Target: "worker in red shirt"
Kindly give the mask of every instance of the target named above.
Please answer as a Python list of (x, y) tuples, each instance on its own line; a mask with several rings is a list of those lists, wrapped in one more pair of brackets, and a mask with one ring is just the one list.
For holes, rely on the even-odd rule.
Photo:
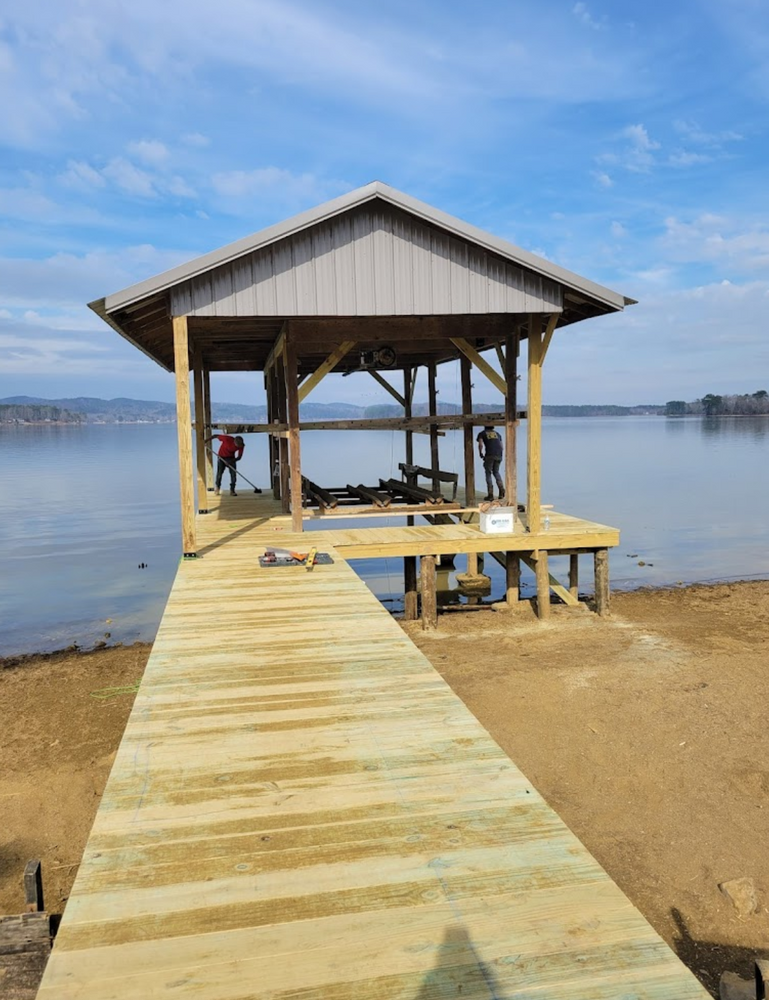
[(215, 483), (215, 494), (220, 495), (221, 484), (225, 468), (229, 469), (230, 477), (230, 494), (236, 497), (236, 464), (242, 456), (244, 451), (244, 439), (240, 436), (233, 437), (225, 434), (215, 434), (205, 440), (209, 443), (216, 439), (220, 442)]

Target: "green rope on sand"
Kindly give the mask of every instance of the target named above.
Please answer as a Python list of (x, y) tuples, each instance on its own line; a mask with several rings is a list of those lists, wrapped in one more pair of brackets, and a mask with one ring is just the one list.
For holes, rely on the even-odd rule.
[(90, 692), (91, 697), (104, 700), (127, 694), (135, 694), (139, 689), (140, 682), (136, 681), (134, 684), (126, 686), (109, 687)]

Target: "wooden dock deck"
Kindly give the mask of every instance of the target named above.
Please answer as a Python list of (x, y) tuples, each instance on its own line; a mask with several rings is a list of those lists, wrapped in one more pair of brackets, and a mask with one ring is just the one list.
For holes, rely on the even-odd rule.
[(261, 543), (307, 547), (308, 535), (292, 535), (264, 502), (265, 517), (250, 517), (226, 498), (218, 512), (198, 518), (201, 558), (182, 563), (105, 792), (38, 996), (42, 1000), (441, 1000), (446, 997), (543, 1000), (704, 1000), (708, 995), (454, 694), (347, 564), (338, 550), (324, 544), (336, 562), (313, 568), (260, 569), (255, 553)]

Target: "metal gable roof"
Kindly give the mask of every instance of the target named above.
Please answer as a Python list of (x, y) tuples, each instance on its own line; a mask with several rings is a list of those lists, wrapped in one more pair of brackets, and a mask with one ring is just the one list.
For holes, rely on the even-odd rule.
[(105, 320), (110, 313), (150, 297), (210, 270), (376, 199), (380, 199), (422, 220), (544, 277), (614, 310), (620, 310), (635, 301), (591, 281), (399, 191), (377, 180), (321, 205), (141, 282), (88, 304)]

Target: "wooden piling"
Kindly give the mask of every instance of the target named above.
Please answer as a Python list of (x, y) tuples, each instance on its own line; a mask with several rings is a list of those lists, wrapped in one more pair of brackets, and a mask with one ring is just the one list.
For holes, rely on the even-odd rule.
[[(465, 505), (472, 508), (476, 503), (474, 426), (466, 423), (463, 428), (465, 496)], [(462, 414), (472, 414), (472, 363), (463, 353), (460, 357), (462, 404)], [(479, 572), (478, 553), (468, 553), (467, 558), (467, 574), (474, 576)]]
[(550, 585), (548, 565), (548, 554), (546, 550), (539, 550), (539, 552), (533, 554), (532, 558), (536, 557), (535, 569), (536, 577), (537, 608), (538, 618), (543, 621), (548, 619), (550, 615)]
[(421, 563), (420, 581), (422, 608), (422, 628), (429, 631), (437, 629), (437, 602), (436, 579), (436, 561), (434, 555), (424, 555), (420, 557)]
[(418, 616), (417, 566), (417, 562), (416, 557), (404, 557), (404, 616), (405, 620), (416, 620)]
[(579, 558), (577, 553), (570, 554), (569, 571), (569, 589), (572, 596), (577, 600), (579, 595)]
[[(203, 371), (204, 426), (204, 437), (209, 437), (211, 432), (211, 397), (210, 372), (204, 366)], [(209, 444), (205, 449), (205, 482), (207, 491), (214, 491), (214, 486), (213, 455)]]
[(608, 549), (597, 549), (594, 554), (595, 596), (596, 610), (597, 614), (602, 616), (609, 614), (609, 566)]
[(193, 366), (196, 457), (197, 499), (199, 513), (208, 513), (206, 489), (206, 448), (205, 439), (206, 435), (202, 361), (202, 349), (197, 344), (193, 349)]
[[(437, 366), (434, 362), (427, 366), (428, 376), (429, 415), (434, 418), (438, 413), (437, 405), (437, 390), (436, 386)], [(440, 469), (438, 428), (436, 424), (431, 423), (429, 428), (430, 440), (431, 468), (434, 470)], [(440, 488), (439, 480), (433, 478), (433, 490), (436, 491)]]

